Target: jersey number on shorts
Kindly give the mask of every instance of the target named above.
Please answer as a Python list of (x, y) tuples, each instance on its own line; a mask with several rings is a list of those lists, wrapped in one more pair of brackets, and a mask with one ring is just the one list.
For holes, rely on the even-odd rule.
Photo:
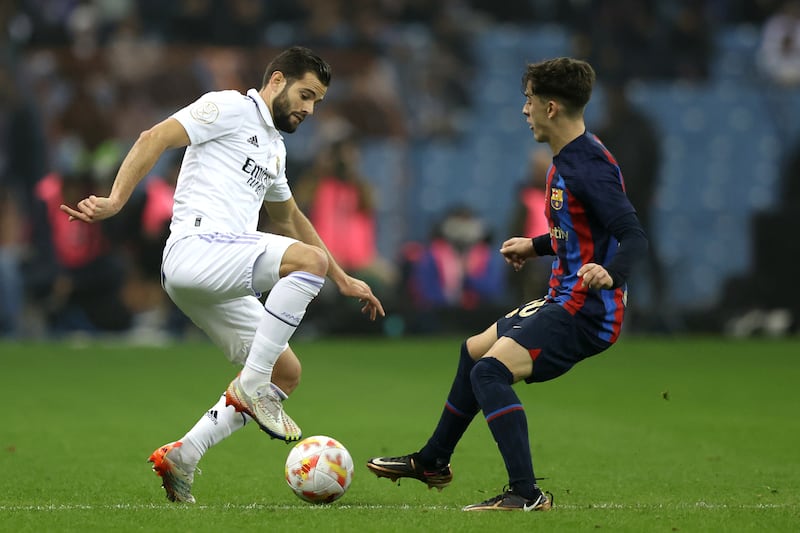
[(525, 318), (532, 315), (541, 307), (545, 304), (545, 298), (532, 301), (521, 306), (505, 315), (505, 318), (511, 318), (518, 313), (521, 318)]

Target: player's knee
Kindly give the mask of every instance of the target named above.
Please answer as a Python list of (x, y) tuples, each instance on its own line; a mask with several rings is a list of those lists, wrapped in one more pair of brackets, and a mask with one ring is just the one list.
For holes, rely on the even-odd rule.
[(485, 357), (478, 360), (470, 373), (470, 378), (474, 388), (479, 388), (483, 385), (493, 382), (513, 383), (513, 373), (500, 361), (493, 357)]
[(316, 246), (298, 242), (289, 247), (283, 259), (280, 270), (281, 277), (290, 274), (288, 273), (299, 271), (306, 272), (323, 277), (327, 274), (328, 268), (328, 257), (324, 250)]

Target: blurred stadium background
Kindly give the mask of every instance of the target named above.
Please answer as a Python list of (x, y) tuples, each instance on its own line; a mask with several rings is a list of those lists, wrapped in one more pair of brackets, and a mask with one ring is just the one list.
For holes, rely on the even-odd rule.
[[(521, 115), (520, 77), (526, 63), (565, 54), (590, 59), (598, 72), (598, 86), (586, 116), (589, 130), (635, 127), (610, 116), (606, 95), (619, 86), (655, 129), (660, 160), (654, 176), (643, 176), (620, 160), (630, 191), (652, 182), (656, 191), (648, 223), (664, 281), (663, 297), (655, 297), (651, 288), (652, 269), (643, 268), (632, 282), (631, 299), (637, 303), (639, 316), (630, 327), (639, 333), (713, 332), (739, 336), (796, 334), (800, 299), (787, 258), (799, 255), (796, 216), (800, 193), (800, 16), (791, 14), (793, 2), (737, 0), (509, 0), (501, 2), (478, 0), (175, 0), (7, 0), (0, 9), (3, 45), (0, 60), (0, 187), (3, 209), (0, 243), (4, 335), (26, 338), (99, 330), (89, 319), (66, 324), (49, 316), (64, 299), (46, 252), (49, 236), (37, 230), (43, 212), (37, 206), (36, 184), (51, 171), (66, 174), (88, 164), (96, 191), (108, 186), (118, 161), (140, 132), (209, 90), (258, 88), (265, 65), (276, 50), (294, 44), (309, 46), (332, 63), (335, 77), (323, 106), (296, 134), (286, 136), (292, 187), (314, 171), (318, 156), (339, 140), (355, 138), (360, 154), (358, 170), (375, 197), (376, 251), (385, 261), (377, 290), (392, 315), (379, 331), (389, 334), (415, 333), (408, 321), (416, 312), (403, 279), (403, 257), (409, 243), (426, 241), (445, 213), (464, 205), (485, 223), (487, 238), (495, 245), (509, 234), (519, 186), (525, 178), (533, 140)], [(144, 295), (159, 280), (145, 267), (144, 246), (131, 246), (124, 226), (109, 228), (108, 252), (126, 266), (117, 286), (132, 317), (115, 331), (182, 334), (186, 325)], [(454, 324), (472, 327), (469, 318), (512, 306), (521, 298), (503, 279), (499, 295), (472, 309), (435, 309), (434, 314), (455, 312)], [(325, 297), (309, 315), (309, 331), (373, 332), (360, 323), (330, 326)], [(785, 27), (796, 38), (781, 45), (782, 64), (771, 56), (772, 33)], [(174, 161), (164, 158), (153, 174), (169, 177)]]

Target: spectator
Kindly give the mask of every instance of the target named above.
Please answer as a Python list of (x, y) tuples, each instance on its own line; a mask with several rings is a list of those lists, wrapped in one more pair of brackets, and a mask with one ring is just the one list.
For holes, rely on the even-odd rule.
[(173, 207), (173, 199), (181, 158), (177, 157), (164, 157), (167, 163), (161, 172), (151, 174), (136, 190), (129, 202), (129, 208), (109, 224), (113, 232), (111, 235), (116, 243), (123, 245), (128, 258), (129, 270), (123, 291), (125, 302), (134, 314), (131, 337), (139, 341), (160, 342), (169, 337), (182, 337), (191, 323), (166, 295), (161, 286), (161, 269), (162, 253), (168, 237)]
[(797, 124), (798, 110), (797, 90), (800, 86), (800, 0), (789, 0), (782, 3), (778, 9), (766, 20), (762, 28), (761, 42), (757, 55), (757, 67), (769, 82), (763, 91), (769, 114), (779, 134), (783, 150), (788, 154), (800, 131)]
[[(531, 150), (525, 176), (515, 197), (518, 201), (512, 218), (510, 235), (517, 236), (541, 235), (550, 231), (545, 213), (547, 172), (551, 164), (551, 154), (547, 148), (537, 147)], [(543, 297), (547, 291), (552, 263), (552, 257), (537, 257), (526, 262), (518, 273), (512, 270), (509, 274), (509, 283), (517, 292), (519, 301), (530, 301)]]
[(701, 82), (707, 80), (709, 76), (712, 51), (712, 39), (713, 33), (707, 14), (707, 7), (704, 2), (690, 1), (683, 0), (677, 3), (675, 12), (668, 22), (669, 29), (668, 34), (669, 60), (672, 66), (671, 77), (690, 81)]
[(628, 97), (625, 83), (614, 83), (606, 85), (606, 100), (605, 117), (594, 131), (604, 144), (615, 147), (614, 155), (624, 173), (626, 192), (650, 241), (646, 259), (637, 265), (638, 275), (647, 278), (643, 281), (650, 290), (650, 306), (642, 305), (643, 297), (634, 297), (627, 317), (631, 328), (654, 329), (672, 328), (673, 319), (667, 319), (668, 309), (665, 299), (665, 276), (658, 253), (656, 233), (653, 229), (653, 210), (655, 206), (661, 163), (661, 139), (651, 119), (633, 104)]
[(468, 207), (453, 207), (434, 228), (430, 241), (426, 244), (409, 243), (403, 249), (404, 277), (401, 288), (411, 308), (406, 310), (409, 317), (411, 331), (429, 332), (448, 327), (447, 319), (455, 317), (459, 326), (466, 326), (461, 319), (467, 316), (460, 311), (474, 312), (484, 308), (493, 314), (505, 296), (505, 264), (492, 245), (491, 234), (484, 221)]
[(333, 255), (344, 269), (350, 271), (369, 270), (378, 258), (376, 243), (375, 201), (372, 186), (360, 172), (360, 151), (355, 139), (349, 138), (335, 143), (322, 153), (297, 190), (301, 204), (305, 204), (309, 217)]
[[(31, 208), (33, 204), (33, 187), (43, 172), (44, 149), (45, 145), (39, 110), (18, 81), (23, 78), (14, 66), (11, 58), (3, 57), (0, 61), (0, 337), (15, 337), (23, 334), (20, 318), (25, 305), (22, 272), (22, 264)], [(0, 12), (0, 21), (4, 19)]]
[(766, 20), (762, 30), (762, 37), (758, 57), (761, 70), (767, 75), (770, 80), (781, 86), (790, 87), (800, 85), (800, 0), (789, 0), (781, 5), (779, 10)]
[(351, 72), (348, 81), (347, 93), (338, 102), (340, 110), (347, 120), (365, 137), (405, 139), (409, 133), (406, 122), (406, 114), (397, 90), (398, 84), (397, 73), (393, 63), (377, 55), (376, 50), (369, 46), (361, 46), (353, 57), (354, 61), (358, 61), (358, 67)]
[(795, 236), (797, 206), (800, 205), (800, 141), (788, 150), (783, 162), (782, 182), (779, 188), (780, 202), (773, 208), (757, 214), (752, 219), (751, 226), (754, 263), (747, 273), (727, 281), (723, 291), (723, 296), (712, 316), (723, 318), (722, 328), (725, 333), (734, 337), (746, 337), (760, 335), (779, 337), (800, 331), (800, 290), (796, 285), (783, 282), (786, 258), (797, 257), (800, 252), (800, 242)]
[[(393, 267), (377, 253), (377, 244), (375, 202), (372, 186), (360, 172), (360, 150), (355, 138), (346, 138), (323, 150), (308, 172), (301, 179), (296, 190), (298, 203), (308, 216), (331, 253), (344, 270), (364, 280), (384, 294), (394, 281)], [(349, 307), (352, 313), (338, 316), (328, 316), (329, 327), (336, 329), (348, 328), (351, 323), (362, 331), (364, 324), (360, 317), (360, 306), (343, 297), (332, 287), (327, 291), (324, 286), (318, 298), (319, 305), (341, 310)]]
[(220, 12), (215, 29), (214, 40), (221, 45), (228, 46), (256, 46), (264, 43), (265, 25), (267, 18), (267, 2), (260, 0), (229, 0), (218, 5)]
[(36, 185), (32, 237), (33, 256), (26, 271), (27, 281), (33, 296), (43, 307), (50, 332), (60, 334), (78, 330), (90, 332), (123, 332), (131, 326), (132, 314), (122, 301), (122, 289), (126, 273), (124, 265), (105, 234), (103, 225), (71, 224), (60, 209), (62, 203), (74, 204), (95, 187), (92, 170), (93, 156), (79, 141), (68, 139), (61, 146), (58, 169), (48, 174)]
[(213, 0), (179, 0), (176, 2), (160, 3), (162, 9), (166, 7), (169, 11), (170, 19), (169, 29), (165, 34), (172, 42), (184, 44), (203, 44), (208, 42), (214, 34), (216, 19)]
[(421, 51), (422, 57), (417, 60), (416, 67), (408, 71), (405, 82), (410, 83), (408, 103), (409, 119), (414, 129), (414, 135), (419, 138), (458, 138), (469, 129), (469, 116), (473, 102), (472, 89), (476, 67), (476, 59), (473, 51), (472, 40), (477, 24), (473, 13), (463, 7), (459, 9), (452, 5), (444, 4), (431, 9), (430, 32), (430, 42)]
[(665, 79), (671, 74), (672, 64), (664, 59), (670, 57), (669, 50), (666, 45), (668, 26), (659, 18), (655, 2), (644, 2), (640, 0), (607, 0), (603, 2), (584, 2), (576, 12), (575, 19), (578, 24), (575, 35), (576, 55), (590, 58), (604, 73), (616, 72), (623, 79)]
[(10, 190), (0, 183), (0, 337), (17, 337), (20, 333), (20, 317), (23, 307), (22, 273), (21, 269), (22, 233), (22, 223), (17, 208), (18, 202), (12, 195)]
[(33, 198), (32, 193), (35, 183), (44, 174), (45, 142), (40, 111), (19, 81), (23, 77), (12, 66), (9, 61), (0, 61), (0, 176), (8, 193), (19, 203), (22, 227), (24, 227)]

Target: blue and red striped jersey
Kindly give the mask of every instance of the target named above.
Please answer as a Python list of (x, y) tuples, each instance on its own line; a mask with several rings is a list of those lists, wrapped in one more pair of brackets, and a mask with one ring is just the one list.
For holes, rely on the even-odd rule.
[(591, 262), (606, 266), (617, 252), (618, 241), (607, 229), (616, 218), (636, 211), (626, 196), (624, 180), (619, 166), (614, 157), (595, 135), (587, 131), (564, 147), (554, 158), (548, 171), (545, 213), (549, 222), (551, 245), (556, 254), (553, 264), (547, 299), (561, 305), (601, 339), (613, 343), (620, 335), (628, 286), (605, 290), (582, 288), (577, 272), (582, 265)]

